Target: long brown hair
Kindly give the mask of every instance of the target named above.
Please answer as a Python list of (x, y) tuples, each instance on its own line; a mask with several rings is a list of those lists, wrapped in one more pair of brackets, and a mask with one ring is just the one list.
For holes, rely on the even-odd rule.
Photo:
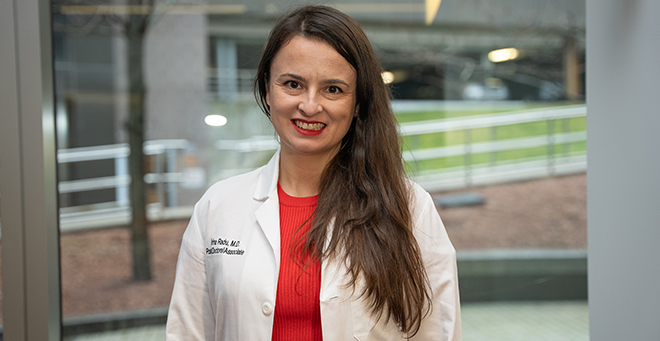
[(414, 236), (409, 205), (411, 198), (403, 167), (396, 120), (390, 106), (390, 94), (381, 77), (382, 69), (364, 32), (352, 18), (333, 8), (324, 6), (305, 6), (286, 15), (278, 22), (271, 32), (258, 68), (255, 83), (255, 96), (264, 113), (270, 118), (270, 109), (266, 101), (266, 96), (271, 64), (277, 52), (296, 35), (328, 43), (353, 66), (357, 74), (356, 115), (337, 155), (327, 165), (322, 176), (318, 202), (311, 228), (303, 238), (302, 252), (310, 254), (318, 260), (335, 257), (344, 261), (349, 273), (349, 286), (355, 288), (358, 282), (365, 285), (359, 296), (367, 299), (372, 312), (378, 319), (385, 315), (386, 321), (392, 318), (402, 332), (414, 337), (420, 327), (421, 321), (432, 308), (428, 280), (423, 264), (418, 244)]

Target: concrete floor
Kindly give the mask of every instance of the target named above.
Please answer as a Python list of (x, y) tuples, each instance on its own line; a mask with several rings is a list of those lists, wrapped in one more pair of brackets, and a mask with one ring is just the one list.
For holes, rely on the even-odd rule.
[[(545, 302), (504, 302), (482, 303), (467, 303), (462, 306), (463, 340), (468, 341), (589, 341), (588, 316), (588, 306), (586, 301), (547, 301)], [(165, 339), (165, 325), (152, 326), (84, 335), (64, 338), (65, 341), (161, 341)]]
[(462, 305), (463, 341), (585, 341), (589, 341), (588, 316), (588, 307), (586, 301), (566, 301), (564, 302), (520, 302), (470, 303)]

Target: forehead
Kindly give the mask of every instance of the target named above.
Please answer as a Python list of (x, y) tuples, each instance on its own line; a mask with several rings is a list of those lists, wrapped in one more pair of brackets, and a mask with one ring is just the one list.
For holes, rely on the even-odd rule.
[(284, 45), (279, 50), (276, 54), (271, 65), (271, 70), (272, 76), (277, 77), (279, 73), (293, 73), (295, 74), (303, 72), (319, 74), (324, 73), (333, 73), (337, 76), (344, 76), (354, 81), (356, 74), (355, 70), (351, 64), (329, 44), (325, 41), (298, 36), (294, 36)]

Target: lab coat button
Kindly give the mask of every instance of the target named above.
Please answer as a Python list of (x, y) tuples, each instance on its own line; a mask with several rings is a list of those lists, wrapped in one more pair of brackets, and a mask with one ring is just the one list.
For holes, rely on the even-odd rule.
[(262, 311), (264, 315), (269, 316), (272, 314), (273, 310), (273, 308), (271, 304), (269, 303), (264, 303), (262, 307)]

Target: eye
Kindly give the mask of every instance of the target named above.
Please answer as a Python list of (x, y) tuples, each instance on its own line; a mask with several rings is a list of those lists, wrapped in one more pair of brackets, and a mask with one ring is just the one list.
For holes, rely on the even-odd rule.
[(287, 84), (289, 88), (296, 89), (300, 87), (300, 85), (297, 81), (293, 80), (292, 80), (285, 82), (286, 86)]
[(343, 92), (341, 88), (333, 85), (328, 88), (328, 92), (334, 94)]

